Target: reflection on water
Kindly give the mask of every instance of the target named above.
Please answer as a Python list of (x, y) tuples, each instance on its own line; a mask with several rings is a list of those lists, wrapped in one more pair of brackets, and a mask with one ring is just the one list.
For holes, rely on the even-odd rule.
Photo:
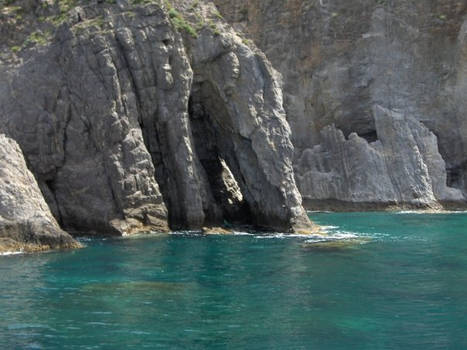
[(208, 236), (180, 233), (141, 239), (87, 240), (85, 249), (67, 252), (0, 257), (0, 349), (140, 349), (144, 348), (197, 349), (247, 348), (252, 349), (465, 349), (467, 345), (464, 335), (467, 322), (467, 214), (452, 214), (321, 213), (312, 215), (314, 220), (327, 227), (328, 237), (243, 234), (227, 236)]

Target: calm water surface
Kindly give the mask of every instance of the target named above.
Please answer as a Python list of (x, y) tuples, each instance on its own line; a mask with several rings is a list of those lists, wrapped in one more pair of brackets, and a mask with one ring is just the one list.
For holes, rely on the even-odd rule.
[(141, 239), (86, 241), (87, 248), (71, 252), (0, 257), (0, 349), (354, 349), (467, 349), (467, 214), (396, 214), (376, 213), (326, 214), (311, 214), (315, 221), (326, 226), (335, 237), (352, 234), (364, 238), (360, 243), (345, 247), (311, 248), (304, 237), (291, 238), (246, 236), (195, 236), (182, 234)]

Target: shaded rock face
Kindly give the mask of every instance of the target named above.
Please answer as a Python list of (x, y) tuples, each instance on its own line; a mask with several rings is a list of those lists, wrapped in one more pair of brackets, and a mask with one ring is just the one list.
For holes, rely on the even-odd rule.
[(182, 37), (173, 26), (165, 9), (156, 4), (138, 6), (119, 0), (115, 6), (104, 3), (76, 7), (68, 13), (69, 19), (55, 31), (50, 43), (21, 50), (15, 60), (5, 61), (0, 66), (3, 79), (0, 83), (0, 128), (19, 143), (48, 203), (59, 222), (66, 230), (90, 233), (127, 234), (148, 230), (193, 229), (230, 222), (255, 225), (269, 229), (288, 231), (311, 227), (295, 183), (292, 163), (293, 149), (282, 103), (282, 91), (278, 76), (264, 56), (246, 46), (227, 25), (221, 23), (219, 34), (205, 28), (197, 38), (189, 35)]
[[(430, 0), (419, 2), (400, 0), (376, 1), (365, 0), (349, 1), (345, 0), (313, 1), (294, 0), (280, 1), (214, 0), (220, 11), (235, 28), (253, 39), (284, 77), (285, 106), (295, 148), (295, 163), (297, 179), (302, 195), (317, 206), (317, 200), (335, 200), (347, 203), (348, 207), (357, 206), (363, 201), (392, 205), (436, 206), (440, 203), (465, 206), (467, 145), (466, 82), (466, 54), (467, 2), (454, 0)], [(404, 151), (396, 163), (389, 161), (390, 155), (382, 154), (375, 158), (379, 144), (383, 144), (384, 152), (406, 146), (418, 146)], [(386, 124), (381, 124), (380, 107), (387, 110)], [(398, 178), (403, 178), (407, 171), (413, 171), (402, 187)], [(355, 165), (350, 169), (342, 169), (344, 148), (346, 163)], [(398, 117), (402, 115), (408, 127), (402, 127)], [(420, 162), (421, 158), (428, 169), (423, 170)], [(407, 187), (411, 190), (403, 194), (398, 193)], [(325, 165), (326, 172), (316, 170)]]
[(69, 234), (61, 230), (51, 213), (43, 197), (34, 177), (27, 167), (21, 151), (17, 143), (0, 133), (0, 253), (21, 250), (27, 251), (44, 250), (58, 248), (75, 248), (80, 246)]

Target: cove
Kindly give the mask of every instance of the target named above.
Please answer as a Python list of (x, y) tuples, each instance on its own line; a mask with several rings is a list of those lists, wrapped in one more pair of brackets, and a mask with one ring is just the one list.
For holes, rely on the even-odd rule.
[(183, 232), (140, 239), (83, 239), (84, 249), (70, 251), (0, 257), (0, 349), (276, 349), (467, 349), (465, 330), (467, 322), (467, 213), (426, 214), (406, 213), (311, 213), (311, 219), (327, 228), (332, 239), (355, 238), (355, 244), (314, 244), (313, 239), (298, 236), (241, 234), (226, 236), (206, 236)]

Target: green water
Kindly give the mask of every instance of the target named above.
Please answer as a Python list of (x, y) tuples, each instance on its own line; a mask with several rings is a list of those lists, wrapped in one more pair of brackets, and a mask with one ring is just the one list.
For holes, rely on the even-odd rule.
[(314, 247), (301, 237), (215, 236), (174, 235), (140, 239), (86, 241), (87, 248), (71, 252), (0, 257), (0, 349), (333, 349), (467, 349), (467, 214), (426, 214), (343, 213), (337, 214), (313, 214), (311, 218), (323, 225), (331, 225), (331, 236), (353, 235), (371, 238), (347, 247)]

